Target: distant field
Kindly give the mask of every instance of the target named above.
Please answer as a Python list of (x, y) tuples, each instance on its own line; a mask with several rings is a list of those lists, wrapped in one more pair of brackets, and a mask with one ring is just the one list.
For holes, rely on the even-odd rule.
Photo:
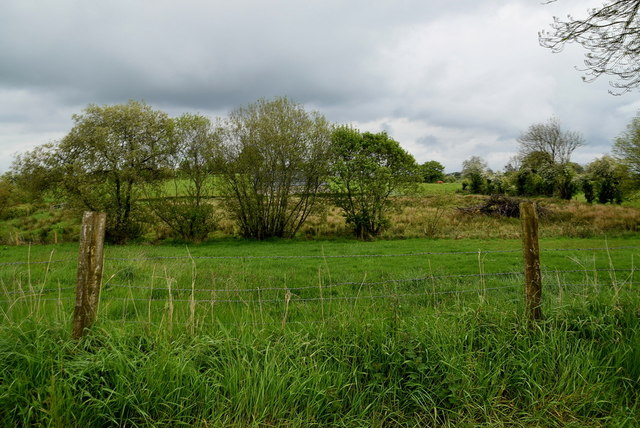
[(421, 183), (419, 186), (419, 194), (426, 195), (434, 195), (449, 194), (453, 194), (462, 189), (461, 183)]

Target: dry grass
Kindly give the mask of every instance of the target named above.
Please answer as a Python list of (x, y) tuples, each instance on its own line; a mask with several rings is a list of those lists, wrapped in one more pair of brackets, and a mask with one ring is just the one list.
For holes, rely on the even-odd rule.
[[(392, 201), (389, 217), (391, 226), (383, 232), (380, 238), (385, 239), (423, 238), (442, 239), (511, 239), (520, 237), (520, 223), (518, 219), (462, 212), (458, 208), (480, 206), (487, 200), (487, 196), (442, 193), (429, 195), (395, 197)], [(551, 213), (541, 220), (541, 236), (546, 237), (561, 237), (626, 236), (640, 232), (640, 207), (591, 204), (578, 201), (565, 201), (549, 199), (538, 200)], [(0, 224), (0, 244), (60, 242), (75, 239), (78, 226), (73, 219), (67, 218), (59, 210), (52, 213), (36, 215), (21, 220), (18, 225), (7, 221)], [(339, 208), (327, 203), (310, 216), (299, 232), (299, 236), (309, 239), (328, 239), (352, 237), (351, 232)], [(220, 199), (213, 200), (218, 209), (218, 226), (210, 238), (222, 238), (240, 235), (234, 220), (224, 211)], [(151, 242), (160, 242), (173, 236), (172, 231), (160, 222), (151, 222), (144, 238)]]
[[(479, 205), (488, 197), (483, 196), (447, 194), (417, 197), (401, 197), (393, 199), (393, 207), (390, 212), (390, 226), (380, 237), (386, 239), (418, 238), (422, 237), (448, 239), (483, 238), (498, 238), (503, 239), (518, 238), (520, 234), (520, 223), (518, 219), (481, 215), (471, 215), (460, 212), (457, 208)], [(576, 201), (562, 201), (546, 199), (539, 202), (551, 212), (549, 216), (541, 220), (541, 235), (549, 237), (583, 237), (607, 235), (619, 236), (640, 232), (640, 209), (628, 207), (605, 205), (590, 205)], [(339, 209), (333, 206), (323, 208), (321, 213), (310, 217), (301, 230), (302, 234), (310, 238), (322, 238), (340, 236), (349, 236), (350, 232)]]

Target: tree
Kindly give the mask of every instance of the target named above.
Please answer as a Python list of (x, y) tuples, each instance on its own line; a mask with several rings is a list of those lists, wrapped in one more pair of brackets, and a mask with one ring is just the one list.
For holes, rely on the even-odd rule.
[(402, 148), (398, 142), (392, 139), (384, 132), (375, 134), (367, 132), (362, 133), (355, 129), (342, 125), (334, 131), (332, 137), (332, 144), (334, 160), (333, 167), (334, 202), (343, 211), (347, 224), (351, 226), (355, 235), (362, 239), (369, 239), (379, 234), (388, 224), (386, 214), (389, 207), (389, 197), (395, 192), (419, 181), (417, 166), (414, 158)]
[[(629, 175), (626, 166), (610, 156), (605, 156), (596, 159), (587, 166), (586, 171), (586, 175), (592, 184), (594, 192), (593, 197), (597, 198), (598, 202), (603, 204), (610, 203), (615, 203), (619, 204), (623, 201), (625, 193), (628, 191), (628, 182)], [(584, 197), (589, 201), (586, 192)]]
[(73, 115), (74, 127), (53, 149), (45, 161), (58, 173), (61, 188), (69, 201), (86, 209), (107, 212), (107, 238), (114, 243), (122, 243), (140, 233), (137, 203), (141, 184), (162, 178), (161, 173), (173, 151), (172, 123), (166, 113), (155, 110), (142, 102), (130, 101), (126, 104), (106, 106), (89, 105), (82, 114)]
[(533, 172), (537, 172), (547, 166), (554, 164), (553, 158), (549, 153), (542, 151), (533, 151), (531, 152), (520, 156), (520, 170), (525, 169), (529, 169), (533, 171)]
[(185, 114), (174, 120), (174, 132), (175, 150), (169, 157), (169, 176), (166, 180), (151, 182), (147, 187), (147, 205), (154, 214), (175, 233), (183, 239), (198, 242), (203, 241), (216, 226), (215, 208), (208, 200), (214, 193), (214, 179), (213, 175), (216, 171), (215, 161), (219, 147), (220, 134), (213, 128), (210, 120), (204, 116), (192, 114)]
[(463, 161), (462, 178), (466, 180), (466, 183), (463, 183), (463, 187), (468, 186), (470, 192), (474, 194), (479, 194), (484, 193), (486, 183), (485, 174), (487, 170), (487, 162), (478, 156), (473, 156)]
[(584, 194), (584, 196), (588, 204), (592, 204), (595, 199), (595, 189), (593, 184), (591, 180), (590, 181), (587, 177), (583, 177), (581, 180), (581, 188)]
[(536, 152), (546, 153), (552, 162), (558, 164), (563, 164), (569, 162), (571, 155), (576, 148), (584, 145), (584, 140), (580, 133), (562, 130), (559, 122), (556, 118), (552, 118), (546, 123), (532, 124), (528, 130), (519, 137), (517, 141), (520, 145), (520, 155), (523, 157), (529, 156)]
[[(590, 9), (586, 18), (580, 20), (568, 15), (565, 21), (555, 16), (551, 32), (543, 31), (539, 33), (539, 41), (542, 46), (550, 49), (554, 52), (561, 52), (567, 43), (578, 43), (588, 51), (584, 63), (585, 81), (592, 81), (603, 74), (613, 76), (618, 80), (609, 82), (617, 94), (626, 92), (640, 85), (640, 0), (606, 0), (602, 7)], [(556, 0), (551, 0), (546, 3), (550, 3)]]
[(15, 201), (15, 187), (12, 181), (10, 174), (6, 173), (0, 176), (0, 218), (4, 218), (7, 211), (12, 206)]
[(57, 157), (57, 145), (54, 143), (48, 143), (39, 146), (30, 151), (25, 152), (16, 156), (11, 166), (10, 175), (12, 181), (25, 197), (24, 199), (32, 202), (41, 201), (46, 194), (58, 190), (57, 185), (60, 181), (60, 168), (55, 168), (58, 163)]
[(520, 146), (519, 156), (521, 160), (520, 170), (516, 176), (516, 186), (518, 194), (528, 196), (541, 195), (550, 196), (555, 195), (563, 199), (570, 199), (578, 189), (574, 182), (575, 172), (574, 164), (569, 161), (573, 151), (585, 143), (580, 133), (562, 130), (559, 121), (555, 118), (551, 118), (548, 122), (531, 125), (527, 131), (520, 136), (517, 140)]
[(444, 173), (445, 168), (440, 162), (433, 160), (422, 163), (420, 166), (420, 171), (422, 178), (425, 183), (434, 183), (438, 181), (443, 180), (445, 176)]
[(567, 162), (565, 163), (554, 163), (543, 166), (538, 173), (542, 178), (542, 186), (545, 196), (555, 196), (569, 201), (578, 190), (576, 183), (574, 181), (576, 174), (572, 163)]
[(307, 113), (303, 107), (284, 98), (278, 98), (272, 101), (261, 100), (244, 108), (237, 109), (222, 123), (221, 168), (224, 179), (227, 206), (235, 219), (243, 236), (260, 239), (272, 237), (293, 237), (316, 205), (318, 193), (326, 182), (329, 168), (330, 125), (319, 113)]
[(636, 178), (637, 184), (640, 184), (640, 115), (637, 115), (627, 126), (626, 131), (616, 138), (613, 148), (614, 153), (628, 168), (630, 173)]

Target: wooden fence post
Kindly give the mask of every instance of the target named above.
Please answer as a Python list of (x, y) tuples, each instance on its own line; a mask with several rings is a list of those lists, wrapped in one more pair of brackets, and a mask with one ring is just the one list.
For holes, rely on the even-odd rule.
[(106, 221), (106, 213), (85, 212), (83, 216), (80, 239), (77, 277), (76, 298), (72, 329), (72, 336), (77, 339), (83, 336), (96, 319), (100, 292), (103, 264), (103, 249)]
[(525, 283), (525, 301), (527, 317), (531, 321), (536, 321), (542, 319), (541, 303), (542, 291), (542, 285), (540, 267), (540, 257), (538, 233), (538, 220), (534, 203), (529, 202), (522, 202), (520, 205), (520, 216), (522, 225)]

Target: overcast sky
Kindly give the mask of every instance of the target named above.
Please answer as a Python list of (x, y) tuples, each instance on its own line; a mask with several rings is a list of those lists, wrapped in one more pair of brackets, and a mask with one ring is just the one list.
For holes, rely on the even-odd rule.
[(530, 126), (556, 116), (565, 129), (582, 132), (588, 145), (575, 151), (573, 160), (584, 164), (610, 151), (611, 143), (640, 109), (638, 91), (617, 97), (609, 94), (607, 78), (592, 84), (583, 83), (575, 66), (581, 66), (584, 52), (576, 45), (556, 55), (538, 45), (537, 31), (549, 28), (553, 16), (584, 16), (588, 7), (602, 4), (602, 0), (562, 0), (546, 6), (539, 0), (165, 0), (115, 0), (100, 2), (76, 0), (1, 0), (0, 5), (0, 173), (8, 168), (15, 154), (63, 137), (72, 127), (71, 116), (91, 104), (116, 104), (139, 99), (174, 116), (193, 111), (215, 118), (259, 99), (285, 96), (325, 115), (331, 122), (351, 124), (363, 131), (386, 131), (421, 162), (434, 159), (444, 164), (448, 173), (460, 170), (462, 161), (474, 155), (483, 157), (494, 170), (501, 170), (517, 149), (516, 138)]

